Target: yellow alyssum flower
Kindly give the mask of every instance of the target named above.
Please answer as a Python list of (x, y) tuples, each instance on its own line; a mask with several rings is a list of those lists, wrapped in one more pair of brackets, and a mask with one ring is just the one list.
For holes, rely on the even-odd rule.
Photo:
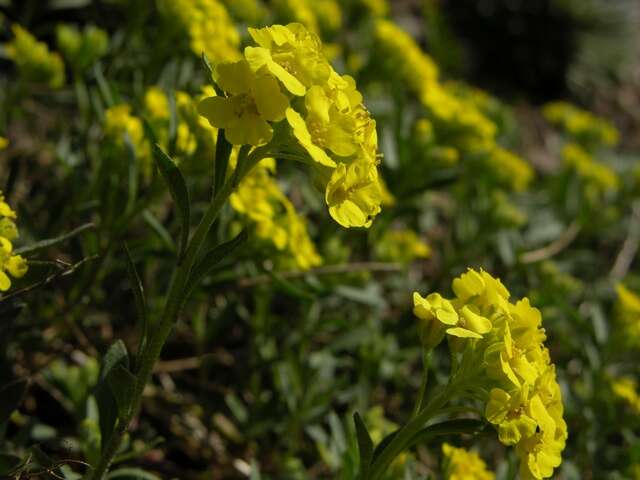
[[(463, 364), (468, 371), (459, 373), (465, 378), (474, 378), (480, 395), (486, 395), (485, 418), (497, 428), (500, 441), (507, 445), (513, 445), (520, 460), (520, 476), (525, 479), (541, 479), (550, 477), (560, 463), (567, 436), (567, 427), (563, 417), (562, 397), (550, 355), (543, 343), (546, 337), (542, 324), (540, 311), (531, 306), (527, 297), (512, 304), (509, 292), (499, 279), (495, 278), (485, 271), (469, 270), (452, 281), (452, 287), (457, 298), (448, 300), (433, 292), (425, 298), (414, 292), (414, 312), (420, 320), (419, 333), (426, 348), (433, 348), (442, 338), (441, 330), (451, 325), (459, 328), (459, 319), (464, 317), (466, 332), (445, 330), (449, 334), (460, 337), (456, 344), (465, 355), (471, 355), (472, 360)], [(425, 334), (425, 318), (430, 329)]]
[[(317, 36), (298, 23), (274, 26), (248, 30), (257, 45), (244, 48), (244, 59), (234, 63), (220, 63), (215, 70), (215, 80), (226, 95), (206, 98), (199, 103), (199, 113), (207, 119), (213, 127), (224, 129), (226, 137), (232, 144), (262, 146), (285, 158), (295, 158), (313, 166), (318, 182), (325, 186), (325, 199), (331, 216), (344, 227), (368, 227), (380, 210), (382, 195), (377, 167), (378, 163), (376, 124), (362, 102), (362, 96), (357, 90), (353, 78), (336, 74), (322, 51), (322, 44)], [(286, 125), (279, 127), (277, 139), (273, 138), (273, 124), (286, 119)]]
[(245, 48), (245, 56), (254, 72), (267, 71), (277, 78), (292, 95), (301, 96), (306, 93), (306, 88), (315, 85), (324, 85), (328, 80), (332, 72), (332, 68), (323, 53), (320, 39), (301, 24), (297, 23), (291, 23), (286, 26), (276, 25), (259, 29), (249, 28), (249, 33), (258, 46)]
[(172, 23), (177, 21), (189, 37), (190, 45), (192, 52), (199, 56), (203, 53), (214, 63), (222, 61), (233, 61), (240, 58), (240, 53), (238, 49), (240, 42), (240, 37), (224, 5), (217, 0), (157, 0), (158, 8), (165, 18)]
[(9, 144), (9, 142), (7, 138), (0, 136), (0, 150), (3, 150), (7, 148)]
[(13, 246), (11, 241), (18, 237), (18, 231), (15, 222), (17, 216), (15, 212), (9, 205), (0, 191), (0, 291), (7, 291), (11, 286), (11, 280), (9, 275), (15, 278), (20, 278), (26, 274), (28, 267), (26, 260), (22, 256), (13, 254)]
[(228, 141), (235, 145), (247, 144), (256, 146), (267, 143), (272, 139), (273, 130), (269, 122), (277, 122), (285, 118), (285, 113), (289, 104), (289, 100), (281, 91), (278, 81), (272, 76), (260, 73), (255, 75), (247, 61), (241, 60), (233, 63), (219, 63), (216, 68), (216, 82), (232, 96), (226, 97), (215, 96), (204, 99), (199, 105), (198, 110), (201, 115), (207, 118), (213, 127), (225, 129), (225, 135)]
[(503, 183), (510, 186), (515, 191), (521, 192), (525, 190), (530, 183), (534, 176), (534, 172), (531, 166), (523, 159), (517, 155), (497, 145), (491, 149), (487, 156), (486, 163), (498, 179)]
[(312, 4), (318, 0), (273, 0), (274, 7), (278, 15), (288, 22), (296, 22), (302, 24), (310, 31), (314, 33), (319, 33), (318, 20), (312, 6)]
[(13, 40), (5, 45), (5, 50), (8, 56), (16, 65), (21, 76), (26, 80), (38, 83), (45, 83), (51, 88), (56, 89), (63, 86), (65, 81), (65, 75), (64, 64), (60, 55), (56, 52), (51, 52), (45, 43), (39, 41), (29, 32), (18, 24), (14, 24), (11, 28), (14, 35)]
[(616, 286), (617, 301), (615, 307), (616, 315), (616, 319), (620, 325), (620, 329), (626, 341), (631, 345), (636, 346), (640, 346), (640, 297), (621, 283)]
[(562, 150), (561, 155), (565, 164), (574, 171), (589, 184), (591, 185), (600, 193), (608, 191), (618, 191), (620, 182), (615, 172), (606, 166), (598, 162), (584, 149), (576, 143), (567, 143)]
[(577, 141), (582, 143), (593, 144), (600, 144), (609, 146), (613, 146), (617, 144), (619, 140), (619, 131), (608, 121), (576, 106), (564, 101), (558, 101), (549, 103), (543, 106), (542, 111), (543, 115), (550, 123), (562, 129)]
[(344, 227), (360, 226), (369, 227), (375, 216), (381, 211), (380, 202), (381, 196), (377, 170), (375, 164), (364, 161), (358, 161), (348, 164), (340, 163), (334, 170), (326, 187), (325, 198), (330, 213), (334, 220)]
[(115, 146), (119, 148), (123, 148), (127, 139), (133, 147), (137, 157), (141, 163), (143, 175), (147, 178), (151, 175), (151, 153), (150, 146), (145, 137), (143, 124), (141, 119), (131, 114), (131, 106), (127, 104), (120, 104), (108, 108), (105, 112), (105, 119), (104, 126), (105, 136), (112, 141)]
[(454, 447), (447, 443), (443, 443), (442, 450), (445, 459), (444, 478), (447, 480), (494, 480), (495, 476), (492, 472), (488, 470), (486, 465), (477, 452), (471, 452), (461, 448)]
[(307, 270), (321, 264), (322, 260), (308, 233), (305, 219), (297, 213), (294, 206), (284, 194), (272, 176), (276, 168), (275, 161), (271, 159), (265, 159), (260, 162), (240, 183), (236, 191), (231, 195), (230, 202), (235, 211), (244, 215), (255, 225), (258, 237), (270, 243), (278, 250), (291, 256), (294, 265), (301, 270)]
[(428, 244), (419, 237), (417, 233), (412, 230), (407, 228), (402, 229), (392, 229), (385, 231), (380, 240), (376, 243), (375, 250), (378, 257), (383, 260), (404, 263), (409, 263), (416, 259), (431, 257), (431, 249)]
[(144, 105), (146, 110), (149, 114), (151, 119), (158, 120), (168, 120), (171, 114), (170, 112), (169, 101), (164, 91), (159, 86), (151, 86), (146, 90), (144, 97)]
[(611, 389), (616, 396), (623, 400), (632, 408), (635, 413), (640, 414), (640, 396), (638, 393), (638, 386), (636, 381), (630, 377), (621, 377), (611, 381)]

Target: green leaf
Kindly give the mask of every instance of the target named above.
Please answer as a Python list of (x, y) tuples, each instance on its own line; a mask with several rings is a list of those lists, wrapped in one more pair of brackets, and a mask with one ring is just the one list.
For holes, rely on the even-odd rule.
[(214, 181), (214, 193), (217, 194), (223, 186), (227, 171), (230, 154), (233, 146), (226, 140), (223, 129), (219, 129), (217, 134), (215, 158)]
[(126, 243), (124, 241), (123, 246), (126, 255), (127, 263), (127, 268), (134, 295), (138, 320), (139, 333), (140, 337), (137, 350), (137, 359), (141, 357), (146, 344), (148, 332), (148, 323), (146, 305), (144, 293), (144, 288)]
[(476, 435), (482, 432), (488, 426), (485, 421), (474, 419), (456, 419), (442, 422), (428, 426), (418, 432), (410, 441), (406, 448), (409, 448), (419, 443), (427, 441), (437, 436), (466, 434), (471, 435)]
[(103, 358), (101, 371), (98, 384), (95, 390), (95, 397), (98, 405), (101, 440), (102, 447), (107, 445), (112, 434), (118, 417), (118, 404), (110, 386), (108, 379), (111, 373), (116, 367), (121, 366), (127, 370), (129, 367), (129, 360), (126, 348), (122, 340), (118, 340), (112, 344)]
[(179, 169), (172, 159), (162, 150), (158, 144), (155, 144), (153, 148), (155, 159), (159, 169), (165, 180), (170, 191), (177, 209), (181, 224), (181, 237), (178, 258), (181, 259), (183, 255), (187, 245), (189, 233), (190, 205), (189, 196), (185, 181)]
[(248, 235), (245, 229), (232, 239), (232, 240), (222, 243), (203, 255), (197, 264), (193, 268), (191, 272), (184, 291), (184, 299), (186, 300), (188, 297), (208, 272), (220, 262), (230, 255), (241, 245), (248, 239)]
[(25, 462), (19, 457), (15, 455), (7, 453), (0, 453), (0, 475), (5, 476), (10, 476), (18, 472)]
[(5, 385), (0, 388), (0, 424), (7, 422), (12, 412), (18, 408), (26, 392), (28, 385), (28, 379), (18, 379)]
[(131, 408), (136, 385), (136, 377), (129, 371), (120, 364), (111, 370), (107, 378), (108, 383), (116, 402), (119, 417), (122, 419), (127, 417)]
[(360, 468), (360, 478), (364, 480), (368, 475), (368, 471), (370, 467), (373, 456), (373, 442), (367, 429), (362, 419), (356, 411), (354, 414), (354, 420), (356, 431), (356, 436), (359, 450)]
[(42, 240), (33, 244), (14, 250), (14, 254), (18, 254), (22, 255), (34, 253), (34, 252), (48, 248), (64, 242), (72, 238), (85, 231), (96, 228), (93, 223), (86, 223), (67, 233), (54, 238)]

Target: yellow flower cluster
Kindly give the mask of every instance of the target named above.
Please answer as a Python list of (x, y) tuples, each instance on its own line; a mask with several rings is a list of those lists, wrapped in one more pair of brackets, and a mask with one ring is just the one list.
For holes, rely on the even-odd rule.
[(385, 231), (381, 239), (376, 244), (375, 250), (377, 257), (383, 260), (403, 263), (407, 264), (416, 259), (423, 258), (427, 258), (431, 256), (431, 248), (412, 230), (405, 228), (401, 229), (389, 229)]
[(439, 71), (432, 59), (424, 53), (412, 37), (394, 23), (385, 19), (377, 19), (375, 26), (375, 36), (381, 55), (386, 61), (388, 70), (417, 96), (427, 113), (427, 119), (423, 119), (415, 126), (420, 129), (428, 128), (428, 132), (420, 132), (421, 136), (428, 135), (437, 146), (448, 148), (447, 157), (455, 162), (460, 155), (470, 154), (483, 160), (483, 166), (500, 180), (515, 190), (524, 190), (533, 178), (533, 170), (527, 162), (497, 144), (498, 125), (483, 111), (497, 108), (489, 95), (479, 90), (466, 87), (458, 83), (443, 84), (439, 79)]
[[(293, 23), (286, 26), (276, 25), (259, 29), (250, 28), (249, 33), (257, 45), (246, 47), (243, 59), (235, 62), (222, 62), (216, 66), (214, 75), (217, 83), (227, 96), (213, 96), (202, 101), (199, 106), (199, 113), (207, 118), (213, 127), (224, 129), (227, 140), (235, 145), (269, 146), (276, 150), (275, 156), (282, 152), (311, 164), (317, 172), (318, 180), (325, 185), (325, 199), (332, 217), (344, 227), (363, 226), (368, 227), (380, 210), (381, 192), (378, 176), (377, 137), (375, 122), (370, 116), (351, 76), (337, 74), (322, 52), (320, 39), (300, 24)], [(289, 127), (289, 138), (274, 137), (274, 125)]]
[(65, 81), (65, 73), (64, 64), (60, 55), (56, 52), (50, 52), (46, 44), (38, 41), (35, 37), (20, 25), (15, 24), (11, 26), (14, 36), (13, 40), (5, 45), (5, 50), (7, 55), (12, 61), (16, 63), (20, 75), (26, 80), (38, 83), (45, 83), (51, 88), (59, 88), (63, 86)]
[(481, 459), (477, 452), (470, 452), (462, 448), (456, 448), (446, 443), (441, 447), (445, 458), (445, 474), (444, 478), (447, 480), (495, 480), (495, 475), (487, 469), (485, 462)]
[(616, 145), (619, 140), (619, 134), (616, 128), (604, 118), (600, 118), (565, 101), (558, 101), (546, 104), (542, 110), (543, 115), (550, 123), (563, 130), (569, 135), (581, 143), (596, 144), (600, 144), (610, 146)]
[(616, 317), (620, 325), (620, 329), (623, 334), (625, 339), (629, 344), (640, 347), (640, 297), (623, 285), (620, 284), (616, 286), (617, 302), (615, 307), (616, 311)]
[(189, 36), (191, 50), (199, 56), (203, 53), (213, 62), (236, 60), (240, 56), (238, 48), (240, 43), (240, 37), (224, 5), (217, 0), (158, 0), (157, 5), (163, 16), (172, 22), (177, 21)]
[(108, 108), (105, 112), (104, 130), (106, 138), (112, 141), (115, 147), (122, 150), (125, 148), (127, 140), (131, 144), (140, 163), (143, 175), (148, 179), (151, 174), (151, 170), (152, 166), (150, 146), (144, 135), (144, 128), (141, 119), (131, 114), (131, 107), (127, 104), (120, 104)]
[(586, 150), (576, 143), (567, 143), (562, 150), (561, 155), (566, 166), (575, 171), (598, 195), (608, 191), (616, 191), (619, 187), (619, 179), (614, 171), (602, 164), (597, 162)]
[(479, 392), (489, 392), (485, 407), (485, 417), (497, 428), (500, 441), (506, 445), (514, 445), (521, 462), (520, 475), (522, 480), (549, 478), (560, 463), (567, 436), (567, 428), (563, 416), (563, 406), (560, 388), (556, 380), (555, 368), (543, 343), (546, 337), (540, 312), (525, 297), (514, 304), (509, 301), (510, 294), (501, 282), (484, 271), (470, 269), (451, 283), (456, 298), (449, 300), (434, 292), (425, 298), (414, 292), (414, 312), (419, 319), (420, 337), (427, 348), (432, 348), (440, 342), (445, 334), (450, 336), (454, 345), (467, 347), (473, 358), (463, 384), (462, 388), (470, 388), (473, 382), (479, 382)]
[(307, 270), (321, 264), (322, 260), (309, 236), (305, 219), (297, 213), (293, 205), (280, 189), (273, 176), (277, 167), (273, 159), (264, 159), (242, 180), (237, 189), (231, 196), (230, 202), (234, 210), (244, 215), (255, 224), (258, 237), (273, 244), (280, 252), (288, 252), (291, 256), (296, 267), (302, 270)]
[(614, 394), (628, 404), (636, 414), (640, 414), (640, 396), (638, 393), (638, 386), (636, 381), (630, 377), (623, 377), (615, 379), (611, 383), (611, 388)]
[(8, 139), (5, 138), (0, 136), (0, 150), (2, 150), (6, 149), (9, 143)]
[(86, 26), (81, 33), (75, 26), (63, 24), (59, 24), (56, 29), (56, 35), (58, 47), (69, 63), (76, 71), (81, 72), (92, 66), (96, 61), (106, 53), (109, 43), (109, 39), (107, 33), (103, 30), (92, 25)]
[(13, 248), (12, 241), (18, 237), (18, 230), (15, 224), (16, 214), (6, 202), (0, 190), (0, 291), (7, 291), (11, 286), (11, 281), (9, 275), (15, 278), (19, 278), (25, 275), (28, 269), (27, 263), (25, 259), (19, 255), (13, 254)]

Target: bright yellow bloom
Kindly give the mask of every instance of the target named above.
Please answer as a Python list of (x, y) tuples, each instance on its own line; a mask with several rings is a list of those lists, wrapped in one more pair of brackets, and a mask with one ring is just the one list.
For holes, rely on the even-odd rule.
[(187, 32), (192, 52), (198, 56), (204, 53), (214, 63), (222, 61), (233, 61), (241, 58), (238, 49), (240, 42), (240, 37), (232, 22), (226, 9), (218, 0), (157, 0), (159, 10), (168, 21), (173, 23), (177, 21), (183, 30)]
[(289, 102), (287, 97), (281, 92), (279, 84), (273, 77), (263, 74), (254, 74), (245, 60), (232, 63), (220, 63), (216, 68), (216, 81), (226, 92), (230, 93), (231, 97), (223, 97), (215, 96), (204, 99), (199, 105), (198, 110), (201, 115), (207, 118), (213, 127), (225, 129), (225, 135), (228, 141), (235, 145), (259, 145), (267, 143), (271, 140), (274, 131), (268, 122), (276, 122), (284, 119)]
[(13, 246), (11, 241), (18, 237), (18, 231), (14, 221), (16, 218), (16, 214), (7, 203), (0, 190), (0, 291), (7, 291), (11, 286), (11, 280), (9, 275), (15, 278), (20, 278), (25, 275), (28, 269), (27, 262), (22, 256), (13, 254)]
[(332, 71), (331, 66), (322, 52), (322, 46), (318, 36), (310, 32), (302, 25), (298, 23), (293, 23), (286, 26), (276, 25), (259, 29), (249, 28), (249, 33), (259, 47), (246, 47), (245, 56), (254, 73), (264, 69), (280, 80), (287, 90), (294, 95), (301, 96), (306, 93), (306, 88), (312, 85), (324, 85), (328, 80)]
[(619, 179), (615, 172), (606, 166), (598, 162), (585, 150), (579, 145), (575, 143), (569, 143), (564, 146), (561, 154), (564, 161), (567, 166), (572, 169), (590, 185), (591, 185), (600, 193), (611, 191), (617, 191), (619, 187)]
[(461, 448), (456, 448), (446, 443), (442, 445), (442, 450), (445, 457), (445, 474), (444, 478), (447, 480), (495, 480), (495, 475), (488, 470), (485, 463), (476, 452), (471, 452)]
[(359, 161), (347, 165), (341, 162), (333, 172), (326, 188), (325, 199), (329, 208), (329, 212), (336, 222), (346, 228), (363, 226), (368, 228), (375, 217), (380, 211), (381, 194), (378, 179), (378, 174), (375, 164), (364, 161)]
[(601, 144), (611, 146), (616, 145), (619, 140), (619, 132), (610, 122), (603, 118), (598, 117), (567, 102), (562, 101), (547, 103), (542, 110), (544, 117), (552, 124), (562, 129), (580, 143), (593, 144)]
[(38, 83), (45, 83), (51, 88), (56, 89), (62, 87), (65, 81), (65, 73), (64, 64), (60, 56), (57, 52), (50, 52), (46, 44), (38, 41), (35, 37), (20, 25), (14, 24), (11, 28), (14, 35), (14, 39), (5, 45), (7, 56), (16, 63), (19, 73), (26, 80)]
[(500, 442), (514, 446), (521, 462), (521, 478), (540, 480), (551, 476), (554, 470), (561, 462), (561, 453), (566, 443), (567, 427), (563, 417), (562, 395), (556, 379), (555, 369), (544, 343), (545, 337), (540, 311), (531, 306), (527, 297), (511, 304), (509, 292), (500, 281), (484, 271), (469, 270), (451, 283), (457, 299), (447, 300), (434, 292), (424, 299), (414, 292), (414, 313), (431, 328), (427, 332), (422, 324), (418, 330), (426, 348), (433, 348), (441, 339), (438, 334), (439, 329), (451, 326), (468, 330), (457, 343), (466, 354), (474, 355), (473, 366), (465, 366), (465, 373), (481, 384), (478, 394), (487, 396), (485, 406), (485, 418), (497, 428)]
[(6, 149), (9, 144), (8, 138), (7, 140), (5, 137), (0, 137), (0, 150), (2, 150)]
[(242, 181), (235, 192), (231, 195), (230, 202), (235, 211), (246, 216), (255, 226), (258, 237), (271, 244), (278, 250), (291, 256), (294, 266), (301, 270), (307, 270), (321, 264), (322, 260), (317, 251), (309, 235), (304, 218), (297, 213), (293, 205), (282, 192), (272, 176), (275, 171), (275, 162), (271, 159), (265, 159), (260, 162)]

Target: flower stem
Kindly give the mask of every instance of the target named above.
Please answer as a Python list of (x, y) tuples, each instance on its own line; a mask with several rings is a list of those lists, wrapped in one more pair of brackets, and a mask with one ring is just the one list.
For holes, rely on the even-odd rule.
[(161, 319), (155, 327), (141, 358), (140, 367), (136, 375), (136, 383), (131, 407), (128, 414), (119, 420), (116, 428), (103, 451), (100, 461), (91, 474), (90, 480), (102, 480), (119, 448), (130, 422), (140, 409), (144, 388), (151, 378), (154, 367), (165, 343), (179, 317), (181, 311), (185, 301), (185, 288), (189, 280), (191, 270), (204, 243), (208, 233), (224, 205), (240, 181), (263, 156), (264, 151), (256, 149), (247, 156), (242, 169), (237, 169), (216, 194), (206, 211), (190, 240), (183, 258), (179, 261), (175, 270), (167, 293), (165, 306)]

